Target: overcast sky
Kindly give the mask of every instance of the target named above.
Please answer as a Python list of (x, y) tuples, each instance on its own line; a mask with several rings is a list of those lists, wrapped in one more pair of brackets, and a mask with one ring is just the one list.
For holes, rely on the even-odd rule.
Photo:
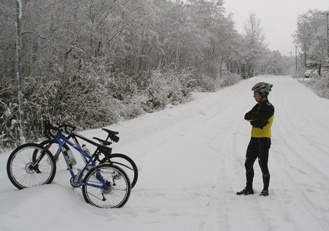
[(266, 42), (270, 50), (279, 50), (282, 55), (290, 56), (290, 52), (294, 52), (294, 47), (292, 35), (296, 30), (297, 26), (297, 20), (298, 16), (305, 13), (310, 9), (317, 9), (321, 11), (329, 11), (329, 0), (224, 0), (224, 7), (227, 13), (234, 13), (233, 19), (236, 24), (236, 28), (240, 34), (245, 34), (245, 31), (243, 27), (245, 23), (248, 19), (250, 14), (254, 13), (259, 20), (260, 18), (260, 23), (266, 38)]

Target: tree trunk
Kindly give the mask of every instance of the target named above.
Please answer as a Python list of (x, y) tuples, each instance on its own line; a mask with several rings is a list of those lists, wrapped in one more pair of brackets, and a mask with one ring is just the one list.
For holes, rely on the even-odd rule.
[(25, 143), (25, 139), (24, 118), (24, 106), (23, 108), (24, 100), (24, 85), (22, 73), (22, 56), (21, 52), (22, 46), (22, 30), (21, 26), (22, 10), (22, 4), (21, 0), (16, 0), (17, 6), (17, 14), (16, 33), (17, 31), (16, 38), (16, 75), (18, 86), (18, 94), (19, 110), (19, 114), (20, 120), (19, 127), (20, 141), (22, 144)]

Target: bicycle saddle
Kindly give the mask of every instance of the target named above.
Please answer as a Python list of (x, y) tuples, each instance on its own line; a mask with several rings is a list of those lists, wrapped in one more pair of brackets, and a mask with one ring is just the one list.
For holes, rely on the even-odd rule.
[(108, 134), (108, 138), (109, 138), (114, 142), (118, 142), (120, 138), (116, 135), (120, 133), (119, 132), (110, 130), (105, 128), (102, 128), (102, 130), (107, 132)]
[(119, 132), (111, 130), (104, 128), (101, 129), (109, 133), (109, 135), (115, 135), (119, 134)]

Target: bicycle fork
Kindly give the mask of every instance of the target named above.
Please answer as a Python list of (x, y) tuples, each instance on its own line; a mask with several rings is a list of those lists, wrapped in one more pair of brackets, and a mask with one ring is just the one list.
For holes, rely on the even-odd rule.
[[(36, 150), (34, 151), (32, 163), (26, 165), (25, 170), (30, 173), (36, 172), (37, 173), (41, 173), (41, 171), (39, 169), (39, 164), (44, 156), (51, 145), (52, 144), (48, 144), (41, 152), (39, 157), (37, 157), (37, 154), (38, 150)], [(35, 161), (34, 159), (35, 156)]]

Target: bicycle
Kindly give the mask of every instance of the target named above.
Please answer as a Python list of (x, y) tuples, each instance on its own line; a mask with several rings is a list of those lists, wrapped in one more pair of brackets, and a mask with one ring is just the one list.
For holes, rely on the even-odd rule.
[[(137, 166), (133, 160), (125, 154), (119, 153), (110, 153), (109, 157), (100, 157), (101, 153), (97, 148), (93, 154), (96, 155), (96, 161), (100, 164), (108, 163), (116, 165), (120, 167), (126, 173), (130, 180), (131, 184), (131, 188), (134, 188), (137, 182), (138, 178), (138, 170)], [(83, 149), (90, 156), (89, 150), (85, 149), (83, 144), (82, 147), (77, 139), (79, 138), (86, 141), (90, 143), (90, 140), (80, 134), (75, 132), (76, 128), (74, 125), (69, 124), (65, 124), (64, 127), (65, 133), (69, 135), (66, 136), (67, 139), (73, 139), (75, 145)], [(101, 143), (101, 145), (106, 146), (110, 146), (114, 142), (118, 142), (120, 137), (116, 136), (120, 133), (119, 132), (110, 130), (105, 128), (102, 128), (103, 131), (107, 132), (107, 139), (103, 140), (97, 137), (92, 137)], [(61, 150), (50, 138), (41, 142), (39, 145), (46, 146), (52, 143), (56, 145), (55, 149), (53, 153), (54, 158), (58, 166), (60, 158)], [(76, 163), (75, 159), (72, 156), (72, 152), (68, 146), (64, 145), (65, 150), (64, 153), (71, 165), (75, 165)], [(82, 156), (85, 164), (88, 160)], [(50, 150), (52, 145), (47, 148)], [(66, 164), (64, 161), (64, 165), (66, 169)]]
[[(97, 165), (95, 160), (97, 155), (89, 155), (78, 146), (67, 139), (63, 133), (66, 125), (54, 126), (47, 120), (44, 124), (45, 134), (51, 134), (51, 130), (57, 131), (53, 137), (52, 141), (58, 144), (66, 162), (71, 176), (70, 181), (71, 185), (76, 188), (82, 186), (82, 193), (86, 202), (94, 206), (102, 208), (119, 208), (126, 204), (130, 195), (130, 182), (128, 177), (124, 171), (115, 165), (106, 163)], [(54, 157), (48, 149), (39, 144), (33, 143), (27, 143), (16, 148), (10, 155), (7, 164), (7, 173), (10, 180), (18, 189), (22, 189), (51, 183), (55, 177), (56, 171), (56, 163)], [(88, 160), (82, 170), (80, 169), (75, 173), (70, 165), (68, 160), (64, 153), (65, 149), (64, 145), (72, 147)], [(111, 149), (105, 146), (100, 145), (92, 141), (85, 138), (86, 141), (96, 146), (99, 151), (107, 157), (111, 154)], [(46, 146), (53, 145), (51, 143)]]

